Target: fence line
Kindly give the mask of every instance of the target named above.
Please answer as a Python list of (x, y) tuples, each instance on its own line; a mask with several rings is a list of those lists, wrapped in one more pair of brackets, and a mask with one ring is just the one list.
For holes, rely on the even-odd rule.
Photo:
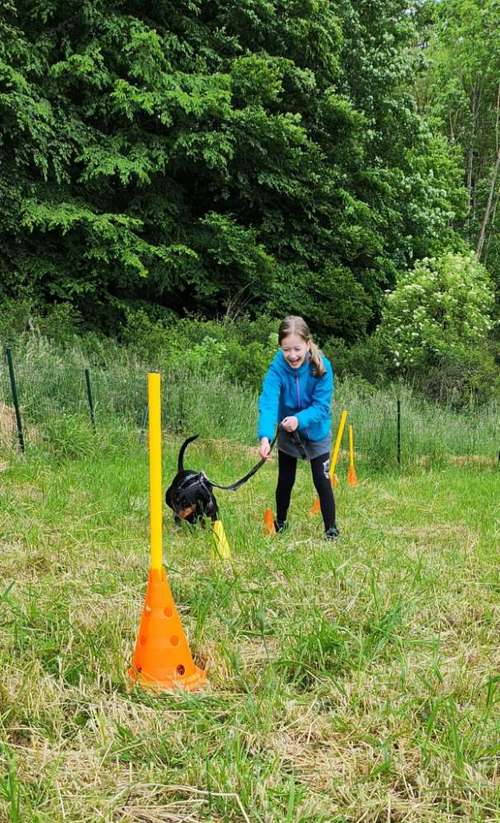
[[(74, 416), (89, 421), (93, 430), (104, 432), (107, 427), (121, 425), (144, 432), (147, 424), (145, 408), (147, 366), (124, 356), (122, 361), (93, 366), (91, 379), (89, 364), (79, 351), (57, 352), (42, 339), (30, 342), (15, 356), (15, 365), (11, 354), (13, 376), (18, 400), (19, 419), (24, 421), (24, 441), (30, 447), (30, 427), (51, 430), (61, 418)], [(497, 434), (498, 416), (495, 405), (476, 414), (458, 414), (421, 401), (403, 386), (385, 392), (360, 381), (344, 380), (337, 384), (334, 424), (342, 407), (347, 409), (356, 434), (358, 458), (376, 466), (407, 466), (422, 459), (436, 461), (447, 455), (484, 455), (496, 462), (498, 450)], [(230, 382), (221, 374), (181, 373), (163, 369), (162, 417), (171, 431), (187, 435), (199, 432), (204, 437), (255, 443), (257, 396), (254, 392)], [(7, 368), (0, 375), (0, 401), (11, 407), (13, 399)], [(405, 416), (404, 433), (402, 429), (402, 408)]]

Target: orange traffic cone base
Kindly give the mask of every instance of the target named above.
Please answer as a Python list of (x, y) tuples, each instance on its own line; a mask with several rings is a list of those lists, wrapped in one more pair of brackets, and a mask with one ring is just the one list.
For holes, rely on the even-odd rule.
[(274, 518), (272, 510), (269, 508), (264, 511), (264, 530), (266, 534), (271, 535), (275, 534)]
[(352, 486), (356, 486), (358, 483), (358, 481), (356, 473), (354, 466), (349, 466), (348, 471), (347, 477), (347, 481), (348, 485)]
[(164, 569), (151, 569), (149, 573), (145, 602), (132, 662), (128, 673), (132, 680), (147, 688), (159, 690), (170, 690), (181, 689), (190, 691), (202, 688), (206, 680), (206, 673), (195, 665), (171, 592), (167, 576)]
[[(206, 673), (199, 669), (195, 674), (190, 677), (180, 675), (164, 681), (160, 681), (151, 678), (131, 666), (128, 671), (131, 680), (144, 688), (159, 691), (173, 691), (177, 690), (194, 691), (201, 689), (206, 683)], [(181, 672), (183, 668), (181, 664), (179, 668)]]
[(319, 498), (315, 498), (315, 499), (311, 507), (310, 512), (311, 515), (318, 514), (320, 511), (320, 502)]

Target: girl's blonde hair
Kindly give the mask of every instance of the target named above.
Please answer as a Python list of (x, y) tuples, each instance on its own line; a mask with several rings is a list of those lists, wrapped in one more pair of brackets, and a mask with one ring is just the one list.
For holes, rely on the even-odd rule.
[(310, 345), (311, 363), (314, 377), (322, 377), (326, 372), (319, 349), (312, 337), (309, 327), (302, 317), (290, 315), (284, 318), (279, 327), (278, 334), (279, 345), (285, 337), (292, 334), (296, 334)]

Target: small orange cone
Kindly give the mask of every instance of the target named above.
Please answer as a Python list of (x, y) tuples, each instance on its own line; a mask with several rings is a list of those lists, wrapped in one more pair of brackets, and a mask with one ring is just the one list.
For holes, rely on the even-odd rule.
[(354, 448), (353, 433), (353, 429), (352, 425), (349, 425), (349, 463), (347, 475), (347, 482), (349, 486), (356, 486), (358, 482), (357, 476), (354, 463)]
[(267, 508), (264, 513), (264, 530), (266, 534), (271, 535), (275, 534), (274, 519), (272, 509)]
[(314, 500), (310, 510), (310, 514), (313, 515), (318, 514), (320, 511), (320, 501), (318, 497), (317, 496)]
[(192, 691), (204, 686), (206, 679), (206, 673), (194, 664), (189, 646), (174, 602), (165, 570), (161, 569), (150, 569), (149, 573), (144, 607), (129, 675), (131, 679), (145, 686), (165, 690), (180, 688)]

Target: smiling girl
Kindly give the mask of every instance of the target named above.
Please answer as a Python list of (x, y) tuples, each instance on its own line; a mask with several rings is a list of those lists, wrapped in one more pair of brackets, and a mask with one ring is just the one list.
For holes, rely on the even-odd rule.
[(279, 468), (276, 492), (276, 529), (279, 533), (285, 529), (292, 490), (296, 475), (297, 460), (300, 456), (310, 461), (314, 485), (319, 496), (326, 538), (335, 539), (340, 535), (336, 525), (334, 496), (329, 476), (329, 461), (331, 446), (331, 409), (333, 394), (333, 371), (330, 362), (318, 349), (304, 320), (297, 316), (287, 316), (280, 325), (278, 335), (280, 348), (265, 375), (259, 401), (258, 435), (260, 439), (259, 455), (264, 459), (270, 456), (270, 443), (279, 422), (278, 447), (278, 458)]

